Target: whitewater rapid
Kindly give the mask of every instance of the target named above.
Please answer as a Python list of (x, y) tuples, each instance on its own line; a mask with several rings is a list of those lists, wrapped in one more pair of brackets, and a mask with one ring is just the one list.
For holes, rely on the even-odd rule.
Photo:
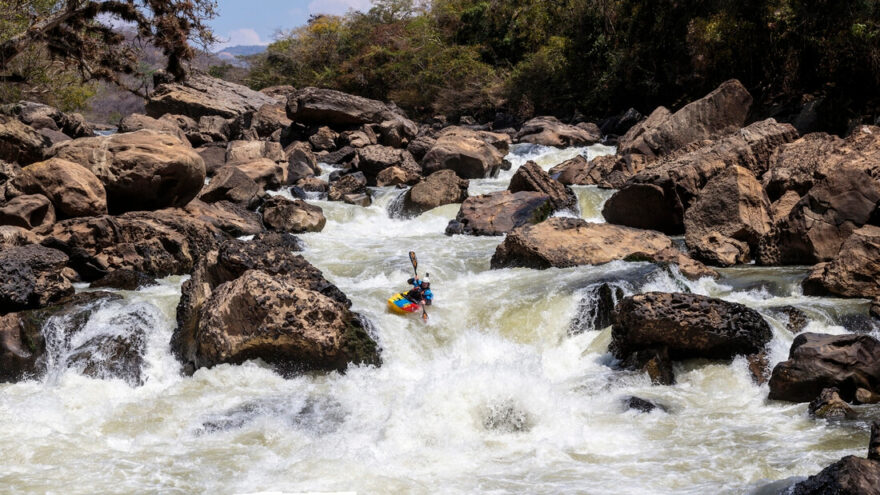
[[(722, 279), (693, 281), (649, 264), (616, 262), (601, 266), (542, 270), (517, 269), (489, 270), (489, 259), (502, 238), (443, 235), (459, 205), (446, 205), (410, 220), (389, 219), (387, 207), (401, 191), (380, 187), (369, 208), (317, 200), (328, 220), (323, 232), (301, 235), (305, 257), (351, 298), (354, 309), (371, 320), (384, 356), (382, 367), (352, 367), (344, 374), (308, 374), (285, 380), (258, 361), (200, 370), (185, 378), (168, 349), (183, 277), (164, 278), (159, 286), (119, 293), (124, 300), (106, 303), (89, 319), (86, 335), (119, 332), (121, 320), (147, 329), (144, 384), (135, 388), (121, 380), (94, 380), (65, 367), (64, 348), (55, 353), (56, 364), (44, 379), (0, 385), (0, 493), (230, 493), (351, 491), (361, 493), (687, 493), (749, 493), (775, 480), (812, 474), (843, 456), (862, 453), (867, 442), (867, 425), (857, 422), (834, 424), (809, 418), (805, 404), (768, 402), (768, 387), (754, 384), (743, 357), (728, 363), (690, 362), (676, 365), (676, 386), (652, 386), (645, 375), (612, 370), (608, 347), (610, 328), (571, 332), (580, 303), (594, 283), (614, 282), (628, 292), (687, 290), (745, 304), (762, 312), (774, 331), (768, 354), (772, 365), (786, 358), (793, 337), (775, 307), (793, 304), (810, 315), (807, 331), (843, 333), (840, 316), (864, 311), (864, 301), (805, 297), (798, 286), (807, 268), (764, 268), (749, 266), (723, 270)], [(418, 252), (420, 272), (430, 272), (435, 301), (428, 322), (387, 313), (384, 300), (404, 288), (412, 270), (406, 252)], [(561, 149), (517, 145), (508, 157), (514, 166), (495, 179), (471, 180), (470, 195), (504, 189), (517, 167), (532, 158), (546, 169), (579, 153), (591, 157), (614, 151), (606, 146)], [(575, 187), (583, 219), (601, 221), (601, 206), (611, 193), (592, 187)], [(625, 409), (622, 400), (634, 394), (667, 407), (647, 414)]]

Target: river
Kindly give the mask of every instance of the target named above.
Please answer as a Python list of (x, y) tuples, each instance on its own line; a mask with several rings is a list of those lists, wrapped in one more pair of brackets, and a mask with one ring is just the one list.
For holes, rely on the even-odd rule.
[[(147, 326), (145, 385), (134, 388), (122, 381), (89, 379), (65, 367), (64, 345), (54, 352), (49, 374), (40, 380), (0, 385), (0, 493), (226, 493), (354, 491), (361, 493), (512, 493), (665, 494), (749, 493), (775, 480), (813, 474), (845, 455), (864, 455), (868, 434), (865, 422), (828, 423), (808, 417), (807, 405), (768, 402), (768, 387), (754, 384), (743, 357), (728, 363), (690, 362), (676, 365), (676, 386), (652, 386), (645, 375), (612, 370), (608, 347), (610, 328), (571, 333), (571, 324), (592, 284), (611, 280), (629, 292), (688, 290), (745, 304), (763, 313), (775, 333), (769, 349), (771, 365), (785, 359), (793, 338), (776, 306), (793, 305), (809, 314), (808, 332), (842, 333), (841, 316), (865, 312), (865, 301), (802, 296), (799, 284), (808, 268), (764, 268), (748, 266), (722, 270), (722, 279), (693, 281), (649, 264), (616, 262), (601, 266), (543, 270), (515, 269), (490, 270), (489, 261), (501, 238), (443, 235), (459, 205), (447, 205), (410, 220), (390, 219), (386, 209), (400, 191), (381, 187), (369, 208), (316, 200), (329, 220), (323, 232), (303, 235), (304, 255), (351, 298), (354, 308), (371, 320), (385, 361), (381, 367), (352, 367), (344, 374), (308, 374), (285, 380), (260, 362), (198, 370), (193, 377), (184, 377), (168, 349), (183, 277), (168, 277), (158, 286), (122, 293), (123, 301), (105, 303), (90, 319), (83, 334), (120, 333), (135, 325)], [(429, 272), (435, 297), (428, 321), (387, 313), (384, 300), (404, 288), (412, 272), (406, 252), (418, 253), (420, 272)], [(471, 181), (470, 195), (504, 189), (517, 166), (532, 158), (546, 169), (578, 153), (593, 156), (614, 151), (607, 147), (556, 149), (517, 144), (508, 157), (514, 168), (493, 179)], [(583, 219), (601, 221), (601, 206), (611, 193), (592, 187), (576, 187)], [(643, 413), (623, 408), (622, 399), (633, 395), (658, 402), (669, 410)]]

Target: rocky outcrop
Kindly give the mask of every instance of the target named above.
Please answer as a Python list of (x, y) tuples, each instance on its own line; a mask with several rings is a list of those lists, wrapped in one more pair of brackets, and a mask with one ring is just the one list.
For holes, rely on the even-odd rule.
[(830, 294), (847, 297), (880, 298), (880, 226), (867, 225), (854, 231), (843, 244), (838, 254), (831, 262), (818, 264), (804, 282), (803, 286), (805, 295), (825, 295)]
[(875, 393), (880, 392), (880, 342), (870, 336), (853, 334), (839, 335), (831, 335), (811, 333), (803, 333), (794, 338), (787, 361), (780, 362), (773, 370), (770, 380), (769, 399), (796, 402), (809, 402), (818, 396), (823, 389), (835, 386), (839, 391), (840, 397), (849, 402), (853, 400), (857, 389), (862, 388)]
[(207, 203), (213, 203), (219, 201), (227, 201), (244, 205), (247, 208), (252, 209), (256, 207), (263, 193), (263, 188), (246, 174), (234, 166), (226, 166), (219, 170), (202, 192), (199, 199)]
[(141, 114), (134, 113), (124, 117), (119, 123), (118, 128), (118, 132), (123, 133), (133, 132), (145, 129), (168, 134), (175, 136), (183, 143), (191, 144), (186, 134), (174, 120), (163, 118), (157, 119)]
[(173, 206), (183, 206), (196, 196), (203, 187), (206, 174), (203, 160), (189, 145), (170, 135), (148, 130), (98, 137), (77, 139), (56, 145), (48, 153), (54, 157), (76, 163), (88, 169), (97, 176), (106, 190), (108, 210), (112, 213), (140, 210), (152, 210)]
[(261, 359), (283, 372), (294, 372), (308, 370), (344, 370), (349, 363), (380, 364), (379, 352), (376, 344), (365, 330), (361, 317), (348, 309), (350, 303), (343, 293), (324, 278), (319, 271), (300, 256), (293, 253), (295, 242), (279, 234), (258, 236), (253, 242), (229, 241), (205, 256), (189, 281), (184, 283), (178, 310), (178, 326), (172, 338), (172, 349), (190, 373), (199, 368), (225, 363), (240, 363), (249, 359)]
[(598, 127), (594, 124), (575, 126), (564, 124), (552, 116), (543, 116), (534, 118), (524, 123), (521, 129), (516, 136), (517, 142), (559, 147), (582, 146), (589, 146), (601, 140), (601, 133)]
[(662, 156), (696, 141), (715, 138), (739, 129), (745, 121), (753, 98), (738, 80), (729, 80), (704, 97), (689, 104), (672, 114), (662, 107), (654, 112), (644, 121), (631, 128), (629, 132), (619, 140), (619, 154), (635, 153), (652, 156)]
[(363, 173), (367, 180), (368, 185), (377, 186), (377, 179), (379, 174), (384, 170), (393, 166), (407, 171), (412, 183), (418, 182), (422, 169), (407, 150), (402, 150), (380, 145), (371, 145), (357, 150), (357, 169)]
[(618, 304), (612, 330), (612, 339), (609, 349), (616, 358), (626, 363), (639, 353), (658, 351), (672, 361), (696, 358), (728, 360), (738, 355), (747, 355), (760, 352), (773, 336), (769, 326), (759, 313), (743, 305), (694, 294), (649, 292), (625, 298)]
[(26, 194), (40, 194), (49, 198), (59, 219), (107, 214), (106, 192), (102, 183), (90, 170), (76, 163), (57, 158), (53, 158), (47, 161), (35, 163), (26, 167), (14, 178), (13, 183), (17, 189)]
[(65, 113), (53, 107), (44, 104), (28, 101), (20, 101), (20, 102), (0, 108), (0, 112), (16, 117), (23, 123), (39, 131), (47, 130), (61, 133), (70, 138), (90, 137), (95, 134), (93, 126), (86, 122), (82, 115), (75, 113)]
[(289, 200), (281, 196), (275, 196), (264, 203), (262, 207), (263, 221), (269, 229), (281, 232), (297, 233), (312, 232), (320, 232), (324, 228), (326, 221), (321, 208), (307, 203), (301, 200)]
[(22, 227), (6, 225), (0, 225), (0, 251), (8, 248), (28, 245), (33, 244), (39, 244), (41, 238), (32, 232), (32, 231)]
[(552, 199), (545, 194), (531, 191), (524, 191), (513, 193), (509, 191), (502, 191), (478, 196), (473, 196), (465, 199), (455, 219), (450, 222), (446, 229), (446, 235), (461, 234), (493, 236), (507, 233), (520, 226), (534, 224), (544, 221), (554, 210)]
[(24, 195), (15, 197), (4, 204), (0, 203), (0, 225), (4, 225), (21, 227), (30, 230), (41, 226), (54, 224), (56, 217), (54, 208), (51, 202), (44, 196), (40, 194), (34, 194), (32, 195)]
[(846, 456), (839, 461), (827, 467), (817, 474), (793, 486), (787, 493), (793, 495), (809, 495), (844, 494), (861, 495), (876, 494), (880, 485), (880, 423), (874, 422), (871, 426), (871, 430), (867, 459), (854, 456)]
[[(769, 200), (752, 172), (740, 166), (734, 165), (721, 172), (708, 182), (691, 208), (687, 210), (684, 217), (685, 239), (690, 252), (697, 258), (708, 263), (723, 266), (730, 266), (738, 263), (747, 262), (758, 247), (760, 240), (771, 232), (772, 225)], [(730, 250), (725, 246), (735, 246)]]
[(578, 205), (577, 198), (571, 190), (552, 178), (552, 177), (533, 161), (528, 161), (518, 169), (511, 179), (508, 188), (510, 192), (530, 191), (544, 194), (550, 197), (555, 210), (561, 210), (578, 211)]
[(198, 199), (195, 199), (185, 206), (184, 211), (193, 217), (212, 225), (221, 231), (235, 237), (257, 234), (265, 230), (260, 215), (247, 209), (243, 204), (226, 201), (219, 201), (208, 204)]
[(494, 176), (503, 165), (504, 154), (494, 146), (486, 142), (477, 132), (461, 128), (447, 128), (441, 133), (430, 150), (426, 153), (421, 162), (424, 173), (429, 174), (445, 169), (453, 170), (460, 177), (467, 179), (476, 179)]
[(844, 139), (824, 133), (810, 133), (790, 143), (785, 144), (776, 149), (772, 155), (762, 178), (763, 183), (770, 199), (776, 200), (788, 191), (792, 191), (802, 196), (808, 192), (816, 182), (825, 176), (841, 162), (843, 158), (841, 151), (844, 145)]
[(24, 124), (14, 117), (0, 115), (0, 160), (17, 163), (21, 165), (27, 165), (44, 159), (45, 152), (51, 144), (50, 140), (32, 128)]
[(193, 71), (185, 81), (159, 84), (152, 93), (146, 104), (147, 115), (158, 118), (165, 114), (181, 114), (197, 120), (203, 116), (219, 116), (225, 118), (234, 118), (246, 112), (257, 110), (264, 105), (277, 103), (272, 97), (237, 84), (211, 77), (206, 74)]
[(417, 216), (424, 212), (446, 204), (460, 203), (467, 199), (468, 193), (469, 181), (458, 177), (453, 170), (441, 170), (431, 174), (423, 181), (417, 184), (407, 191), (402, 197), (400, 211), (391, 213), (406, 217)]
[(28, 245), (19, 247), (7, 247), (0, 250), (0, 315), (21, 310), (38, 308), (65, 301), (73, 295), (74, 289), (70, 282), (61, 274), (69, 259), (63, 252), (38, 245)]

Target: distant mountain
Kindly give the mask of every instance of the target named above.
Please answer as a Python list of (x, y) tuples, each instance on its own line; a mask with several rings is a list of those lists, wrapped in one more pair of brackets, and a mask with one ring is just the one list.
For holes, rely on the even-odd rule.
[(229, 62), (236, 60), (236, 57), (252, 55), (264, 52), (266, 49), (266, 45), (237, 45), (235, 46), (231, 46), (215, 52), (215, 55)]

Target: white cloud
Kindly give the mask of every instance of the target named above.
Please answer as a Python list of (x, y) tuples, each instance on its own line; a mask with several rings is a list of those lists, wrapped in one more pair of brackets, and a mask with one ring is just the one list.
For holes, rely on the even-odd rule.
[(372, 0), (314, 0), (308, 4), (309, 14), (330, 14), (339, 15), (344, 14), (351, 10), (365, 11), (370, 9), (372, 5)]
[(270, 43), (261, 39), (259, 34), (253, 28), (243, 28), (231, 31), (225, 36), (220, 36), (222, 42), (217, 44), (214, 49), (217, 50), (223, 49), (231, 46), (244, 45), (259, 45), (264, 46)]

